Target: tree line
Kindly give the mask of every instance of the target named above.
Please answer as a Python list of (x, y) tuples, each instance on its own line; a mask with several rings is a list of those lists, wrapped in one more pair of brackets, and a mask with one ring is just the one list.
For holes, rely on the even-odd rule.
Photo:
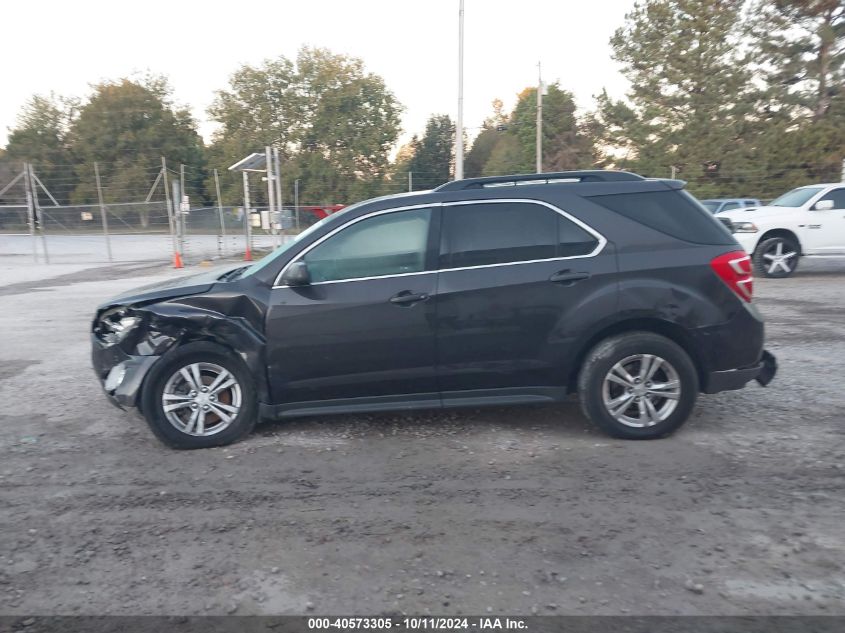
[[(794, 185), (839, 180), (845, 149), (845, 4), (841, 0), (639, 0), (611, 39), (612, 54), (631, 86), (624, 100), (599, 93), (591, 110), (580, 114), (563, 80), (547, 86), (543, 96), (543, 167), (547, 171), (600, 167), (627, 169), (653, 177), (676, 176), (690, 182), (690, 190), (702, 197), (722, 195), (773, 197)], [(240, 181), (225, 173), (228, 165), (271, 144), (282, 156), (284, 199), (291, 202), (293, 183), (298, 180), (301, 201), (314, 204), (346, 203), (374, 195), (437, 186), (453, 177), (455, 125), (448, 115), (432, 114), (423, 132), (393, 154), (400, 134), (401, 105), (380, 76), (367, 71), (362, 61), (321, 48), (303, 47), (294, 60), (283, 57), (241, 67), (217, 94), (207, 114), (219, 126), (206, 146), (188, 109), (175, 103), (167, 79), (157, 76), (97, 83), (86, 100), (36, 95), (26, 104), (0, 155), (0, 166), (30, 160), (59, 202), (79, 204), (96, 202), (92, 164), (99, 164), (107, 203), (135, 199), (151, 186), (165, 156), (171, 169), (186, 164), (186, 193), (210, 204), (215, 194), (214, 169), (227, 176), (221, 182), (224, 201), (231, 203), (240, 199)], [(465, 156), (465, 177), (534, 172), (537, 88), (524, 88), (509, 112), (497, 98)], [(258, 186), (254, 199), (262, 204), (264, 191)]]

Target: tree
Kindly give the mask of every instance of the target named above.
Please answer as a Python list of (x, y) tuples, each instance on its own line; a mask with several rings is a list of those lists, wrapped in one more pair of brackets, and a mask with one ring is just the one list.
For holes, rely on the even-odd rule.
[(774, 196), (786, 189), (806, 183), (838, 180), (845, 149), (845, 7), (840, 0), (761, 0), (754, 5), (751, 31), (755, 36), (754, 57), (759, 75), (766, 83), (761, 118), (767, 125), (760, 143), (760, 154), (766, 166), (766, 195)]
[(490, 176), (516, 174), (534, 170), (525, 167), (526, 161), (524, 148), (515, 134), (511, 132), (505, 132), (500, 137), (493, 149), (488, 160), (484, 165), (482, 176)]
[(478, 177), (482, 175), (486, 164), (489, 160), (502, 132), (507, 126), (509, 116), (504, 112), (503, 103), (500, 99), (493, 99), (493, 114), (482, 123), (482, 130), (475, 139), (464, 161), (465, 177)]
[(41, 181), (45, 183), (60, 203), (67, 203), (76, 184), (76, 177), (73, 167), (74, 158), (72, 149), (69, 144), (68, 133), (77, 112), (78, 104), (73, 100), (51, 95), (47, 97), (36, 94), (27, 102), (18, 118), (16, 126), (10, 131), (5, 157), (9, 162), (30, 162)]
[[(258, 67), (244, 66), (231, 77), (229, 89), (219, 91), (208, 113), (222, 125), (215, 136), (210, 154), (213, 166), (223, 169), (250, 152), (260, 151), (267, 145), (278, 147), (283, 159), (283, 181), (286, 199), (290, 199), (293, 177), (300, 178), (300, 198), (312, 203), (344, 202), (377, 190), (381, 185), (389, 167), (389, 153), (398, 138), (400, 106), (380, 76), (366, 72), (360, 59), (334, 54), (325, 49), (306, 47), (300, 50), (295, 63), (283, 57), (265, 62)], [(233, 183), (227, 192), (232, 196), (237, 185)]]
[[(103, 184), (105, 201), (112, 202), (143, 199), (153, 183), (161, 164), (161, 156), (166, 157), (169, 169), (177, 171), (181, 162), (190, 166), (186, 179), (186, 194), (204, 199), (203, 143), (195, 128), (195, 124), (187, 109), (175, 107), (170, 99), (170, 89), (164, 77), (149, 77), (141, 81), (123, 79), (96, 84), (88, 102), (82, 106), (69, 134), (77, 161), (79, 184), (71, 196), (76, 203), (91, 203), (96, 201), (93, 162), (98, 163)], [(146, 226), (148, 217), (142, 213), (141, 223)]]
[(424, 190), (434, 188), (450, 180), (452, 176), (452, 162), (455, 127), (448, 115), (433, 115), (428, 119), (425, 132), (422, 139), (413, 141), (413, 154), (407, 164), (407, 170), (413, 173), (413, 184), (415, 190)]
[(752, 25), (756, 44), (755, 59), (769, 87), (769, 95), (783, 105), (792, 106), (790, 114), (805, 115), (809, 113), (817, 121), (829, 114), (833, 100), (845, 98), (842, 90), (845, 83), (845, 4), (840, 0), (760, 0), (755, 5), (753, 13), (756, 17)]
[(743, 33), (741, 14), (743, 0), (647, 0), (635, 4), (623, 27), (617, 30), (611, 40), (614, 59), (620, 62), (631, 86), (626, 103), (611, 100), (606, 93), (600, 96), (593, 125), (601, 133), (600, 144), (614, 148), (614, 154), (605, 153), (605, 160), (653, 176), (669, 176), (670, 165), (679, 168), (684, 178), (694, 180), (698, 193), (709, 194), (719, 189), (719, 177), (746, 163), (752, 149), (748, 144), (756, 99), (747, 59), (738, 45)]
[[(576, 108), (572, 94), (560, 88), (556, 82), (547, 86), (547, 92), (542, 99), (543, 171), (562, 171), (593, 166), (592, 144), (582, 133), (575, 115)], [(537, 92), (536, 88), (527, 88), (521, 93), (511, 118), (514, 132), (519, 139), (524, 152), (523, 171), (530, 171), (536, 170)]]

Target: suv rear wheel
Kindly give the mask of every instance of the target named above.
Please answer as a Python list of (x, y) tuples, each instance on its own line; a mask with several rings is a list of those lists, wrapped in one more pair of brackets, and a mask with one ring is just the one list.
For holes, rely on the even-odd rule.
[(757, 269), (763, 276), (771, 278), (785, 278), (793, 274), (797, 268), (800, 256), (800, 248), (794, 240), (786, 237), (774, 237), (762, 241), (755, 250), (753, 260)]
[(606, 339), (597, 345), (588, 353), (579, 375), (578, 386), (582, 409), (589, 419), (608, 434), (627, 439), (652, 439), (664, 436), (674, 431), (686, 421), (694, 405), (699, 390), (697, 373), (691, 359), (681, 347), (665, 337), (648, 332), (630, 332)]
[(158, 438), (173, 448), (188, 449), (225, 445), (236, 441), (251, 432), (256, 420), (256, 397), (249, 370), (241, 359), (224, 348), (212, 343), (199, 342), (188, 344), (163, 357), (152, 369), (144, 385), (142, 410), (149, 425)]

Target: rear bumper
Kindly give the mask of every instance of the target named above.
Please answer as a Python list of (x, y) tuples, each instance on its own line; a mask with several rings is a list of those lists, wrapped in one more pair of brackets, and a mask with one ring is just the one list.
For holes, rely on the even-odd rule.
[(705, 393), (716, 393), (725, 391), (742, 389), (748, 382), (755, 379), (763, 386), (768, 385), (774, 377), (777, 371), (777, 363), (773, 354), (764, 350), (760, 361), (753, 366), (725, 371), (716, 371), (708, 373), (701, 391)]

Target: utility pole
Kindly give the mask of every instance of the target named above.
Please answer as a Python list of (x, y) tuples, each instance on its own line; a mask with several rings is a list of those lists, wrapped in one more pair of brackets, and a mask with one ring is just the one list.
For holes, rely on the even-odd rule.
[(216, 167), (214, 170), (214, 175), (217, 205), (220, 230), (220, 236), (218, 242), (218, 251), (221, 256), (226, 252), (225, 240), (225, 228), (220, 189), (219, 176)]
[(108, 227), (107, 213), (103, 198), (100, 176), (97, 162), (95, 160), (94, 165), (95, 178), (98, 196), (98, 200), (101, 214), (101, 220), (105, 239), (108, 258), (109, 262), (113, 262), (112, 252)]
[(455, 157), (455, 179), (459, 180), (463, 179), (464, 167), (463, 128), (463, 84), (464, 48), (464, 0), (459, 0), (459, 34), (458, 67), (458, 108), (456, 124)]
[(542, 173), (542, 113), (542, 107), (543, 85), (541, 70), (541, 63), (538, 61), (538, 81), (536, 106), (536, 173)]

